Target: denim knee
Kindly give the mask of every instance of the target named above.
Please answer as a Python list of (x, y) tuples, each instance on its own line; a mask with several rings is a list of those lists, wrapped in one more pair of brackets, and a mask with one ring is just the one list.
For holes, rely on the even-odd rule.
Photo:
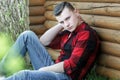
[(28, 30), (23, 32), (19, 35), (22, 36), (26, 36), (24, 35), (31, 36), (36, 34), (32, 31)]
[(26, 39), (30, 39), (30, 40), (35, 38), (39, 38), (37, 36), (33, 31), (28, 30), (23, 32), (19, 35), (18, 40), (22, 40), (21, 39), (24, 41), (28, 40)]

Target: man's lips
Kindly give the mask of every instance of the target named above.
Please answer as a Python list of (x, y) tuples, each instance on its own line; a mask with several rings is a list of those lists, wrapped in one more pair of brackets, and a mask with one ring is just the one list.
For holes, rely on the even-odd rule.
[(66, 28), (69, 30), (70, 30), (73, 28), (71, 27)]

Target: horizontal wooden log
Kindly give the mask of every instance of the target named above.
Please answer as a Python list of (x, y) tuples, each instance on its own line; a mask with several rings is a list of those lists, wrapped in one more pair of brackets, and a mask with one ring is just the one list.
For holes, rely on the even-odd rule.
[[(63, 0), (65, 1), (69, 1), (82, 2), (99, 2), (104, 3), (102, 2), (107, 3), (120, 3), (120, 0)], [(46, 0), (49, 1), (62, 1), (60, 0)]]
[[(85, 20), (89, 25), (94, 26), (95, 26), (103, 28), (113, 29), (120, 30), (120, 26), (119, 28), (120, 25), (120, 21), (119, 23), (120, 19), (119, 17), (114, 17), (102, 16), (92, 15), (80, 14), (84, 21)], [(48, 20), (52, 20), (56, 21), (54, 14), (53, 16), (53, 11), (46, 11), (45, 14), (46, 19)]]
[(101, 43), (101, 51), (104, 53), (116, 56), (120, 57), (120, 44), (114, 43), (103, 41)]
[(49, 29), (50, 28), (56, 25), (58, 23), (55, 21), (50, 21), (46, 20), (44, 24), (45, 27)]
[(44, 5), (45, 1), (46, 0), (29, 0), (29, 6), (33, 6)]
[(120, 57), (118, 57), (106, 54), (101, 54), (99, 58), (98, 63), (103, 66), (104, 66), (118, 70), (120, 70)]
[(99, 15), (111, 16), (115, 17), (113, 16), (118, 17), (120, 17), (120, 7), (104, 7), (102, 8), (95, 8), (84, 10), (79, 10), (80, 13), (85, 14)]
[(119, 80), (120, 78), (120, 71), (118, 70), (113, 69), (101, 66), (97, 66), (96, 71), (98, 74), (111, 78), (113, 78), (115, 80)]
[[(83, 18), (84, 19), (85, 19), (85, 21), (94, 26), (100, 27), (103, 28), (113, 29), (120, 30), (120, 26), (119, 28), (120, 25), (119, 20), (120, 22), (120, 18), (118, 17), (114, 17), (100, 16), (95, 16), (89, 15), (91, 16), (87, 15), (89, 16), (85, 15), (81, 15)], [(87, 17), (89, 19), (87, 22)], [(92, 21), (90, 21), (91, 18)], [(85, 17), (85, 18), (84, 18), (84, 17)]]
[(51, 20), (56, 21), (56, 19), (53, 13), (53, 11), (46, 11), (44, 15), (45, 16), (47, 20)]
[(120, 38), (119, 34), (120, 36), (120, 31), (118, 30), (105, 29), (103, 28), (91, 27), (94, 28), (96, 30), (101, 39), (101, 40), (106, 41), (117, 43), (119, 43), (120, 45)]
[(29, 17), (30, 21), (30, 24), (33, 24), (31, 25), (36, 24), (43, 24), (45, 22), (46, 18), (43, 16), (31, 16)]
[(50, 49), (52, 48), (47, 48), (47, 50), (51, 56), (53, 60), (56, 60), (60, 54), (60, 50)]
[(30, 7), (29, 8), (29, 15), (31, 16), (35, 16), (44, 15), (45, 11), (45, 8), (42, 6), (32, 6)]
[(41, 35), (48, 29), (42, 25), (30, 25), (30, 29), (36, 33), (37, 35)]

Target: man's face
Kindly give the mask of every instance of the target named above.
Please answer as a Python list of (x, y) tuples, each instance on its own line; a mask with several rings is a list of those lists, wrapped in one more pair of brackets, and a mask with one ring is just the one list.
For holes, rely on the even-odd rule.
[(70, 10), (66, 7), (65, 7), (62, 12), (59, 16), (56, 16), (56, 18), (60, 24), (64, 27), (64, 30), (69, 30), (67, 31), (73, 32), (79, 24), (79, 20), (78, 15), (79, 13), (76, 11), (72, 11)]

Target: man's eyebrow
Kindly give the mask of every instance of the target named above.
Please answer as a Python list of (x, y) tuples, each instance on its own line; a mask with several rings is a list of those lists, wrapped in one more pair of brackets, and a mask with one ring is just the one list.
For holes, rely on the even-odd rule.
[(70, 18), (71, 17), (69, 16), (64, 19), (66, 20)]

